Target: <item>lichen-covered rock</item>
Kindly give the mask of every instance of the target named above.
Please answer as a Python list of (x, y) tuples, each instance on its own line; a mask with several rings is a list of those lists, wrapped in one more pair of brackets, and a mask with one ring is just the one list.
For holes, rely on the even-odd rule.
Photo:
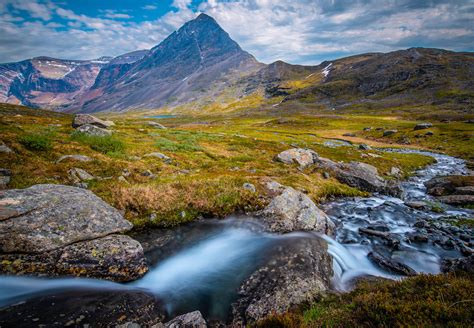
[(73, 155), (64, 155), (59, 158), (56, 162), (57, 163), (59, 163), (65, 160), (71, 160), (83, 162), (89, 162), (93, 160), (93, 159), (89, 157), (84, 155), (75, 154)]
[(316, 231), (325, 234), (331, 234), (334, 228), (334, 224), (328, 216), (316, 206), (310, 198), (304, 194), (290, 187), (286, 187), (279, 195), (275, 196), (267, 207), (259, 213), (263, 221), (268, 227), (269, 231), (284, 233), (294, 231)]
[(85, 134), (93, 136), (97, 136), (101, 137), (110, 136), (112, 133), (112, 131), (89, 124), (85, 124), (77, 128), (77, 132), (78, 131)]
[(143, 156), (146, 157), (153, 157), (158, 158), (162, 160), (166, 163), (167, 163), (171, 162), (171, 158), (164, 154), (157, 152), (152, 152), (147, 154)]
[(300, 167), (306, 167), (315, 163), (316, 159), (318, 158), (318, 154), (314, 151), (310, 149), (297, 148), (293, 148), (280, 153), (276, 156), (275, 160), (282, 162), (286, 164), (291, 164), (296, 163), (300, 165)]
[(77, 128), (86, 124), (95, 126), (101, 128), (108, 128), (109, 126), (113, 125), (113, 122), (109, 121), (110, 122), (104, 121), (94, 116), (87, 114), (77, 114), (74, 118), (72, 125), (73, 128)]
[(238, 327), (244, 327), (270, 315), (284, 313), (294, 306), (310, 302), (328, 290), (330, 285), (330, 280), (333, 274), (331, 257), (327, 252), (327, 245), (324, 240), (311, 236), (307, 238), (297, 238), (289, 237), (285, 243), (275, 248), (267, 257), (267, 261), (246, 280), (240, 287), (238, 300), (232, 304), (232, 311), (234, 319), (233, 326)]
[(85, 181), (93, 180), (94, 178), (94, 176), (93, 176), (86, 171), (82, 169), (78, 168), (71, 168), (68, 172), (69, 179), (74, 183), (79, 183)]
[(132, 224), (123, 218), (121, 213), (88, 190), (69, 186), (45, 184), (46, 185), (36, 185), (26, 189), (17, 189), (0, 192), (0, 252), (7, 253), (17, 252), (38, 253), (63, 247), (78, 241), (89, 240), (106, 236), (113, 233), (120, 233), (132, 229)]
[(207, 324), (200, 311), (192, 311), (194, 312), (187, 313), (179, 316), (165, 323), (160, 323), (151, 327), (152, 328), (207, 328)]

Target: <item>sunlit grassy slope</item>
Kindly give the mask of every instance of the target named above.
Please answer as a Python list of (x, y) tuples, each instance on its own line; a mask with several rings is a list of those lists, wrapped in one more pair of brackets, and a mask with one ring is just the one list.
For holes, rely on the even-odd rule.
[[(331, 147), (326, 144), (329, 139), (343, 139), (380, 147), (396, 147), (408, 137), (411, 144), (402, 146), (439, 150), (471, 160), (474, 153), (474, 146), (472, 142), (473, 124), (460, 122), (444, 123), (434, 121), (433, 136), (413, 137), (417, 133), (425, 134), (426, 130), (413, 131), (416, 122), (406, 117), (401, 118), (388, 112), (382, 115), (360, 114), (278, 114), (257, 110), (223, 115), (191, 116), (162, 119), (145, 118), (143, 114), (123, 115), (100, 115), (115, 120), (114, 135), (110, 138), (88, 138), (75, 134), (71, 126), (73, 116), (9, 105), (0, 105), (0, 140), (14, 150), (15, 154), (1, 154), (0, 167), (11, 169), (13, 174), (11, 188), (23, 188), (39, 183), (55, 183), (70, 184), (67, 172), (72, 167), (82, 168), (99, 178), (89, 183), (89, 188), (111, 204), (125, 211), (125, 216), (138, 227), (147, 225), (168, 226), (192, 220), (199, 216), (223, 216), (238, 211), (246, 211), (260, 208), (267, 202), (260, 184), (261, 180), (268, 177), (306, 192), (316, 203), (333, 196), (355, 196), (363, 193), (331, 179), (323, 179), (321, 171), (310, 168), (304, 170), (273, 161), (277, 153), (292, 147), (310, 147), (322, 156), (338, 161), (359, 161), (375, 165), (381, 174), (388, 178), (391, 167), (399, 167), (405, 176), (431, 162), (431, 158), (419, 155), (386, 153), (377, 150), (363, 151), (355, 147)], [(94, 158), (93, 162), (56, 161), (61, 155), (80, 154)], [(142, 156), (151, 152), (160, 152), (170, 157), (172, 162), (165, 162), (157, 158)], [(399, 133), (386, 138), (375, 128), (398, 129)], [(157, 129), (146, 123), (151, 120), (158, 121), (169, 128), (165, 130)], [(242, 186), (246, 181), (258, 187), (256, 193), (245, 190)], [(117, 180), (124, 170), (129, 170), (128, 183)], [(47, 144), (45, 149), (35, 147), (35, 139)], [(157, 177), (152, 179), (141, 174), (148, 169)], [(372, 131), (363, 131), (363, 127), (373, 127)], [(354, 133), (355, 137), (343, 136), (349, 132)]]

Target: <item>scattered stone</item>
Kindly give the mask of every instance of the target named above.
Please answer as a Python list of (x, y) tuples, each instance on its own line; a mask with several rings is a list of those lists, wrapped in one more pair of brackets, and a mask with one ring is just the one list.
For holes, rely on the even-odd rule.
[(413, 269), (406, 265), (402, 263), (392, 259), (390, 259), (375, 251), (373, 251), (368, 254), (368, 258), (380, 267), (384, 269), (394, 273), (399, 274), (406, 276), (413, 276), (417, 274)]
[(324, 172), (323, 171), (322, 176), (324, 179), (329, 179), (330, 178), (330, 174), (328, 172)]
[(249, 183), (244, 183), (243, 185), (243, 189), (247, 190), (253, 193), (257, 192), (256, 191), (256, 187), (253, 184)]
[(414, 128), (415, 132), (417, 130), (421, 130), (431, 128), (433, 126), (432, 123), (421, 123), (417, 124)]
[(78, 168), (72, 168), (68, 170), (68, 175), (70, 180), (74, 183), (79, 183), (85, 181), (89, 181), (94, 179), (94, 176), (93, 176), (86, 171), (82, 169)]
[(93, 136), (99, 136), (101, 137), (110, 136), (112, 133), (113, 132), (102, 128), (100, 128), (94, 125), (88, 124), (84, 124), (86, 125), (82, 125), (76, 129), (78, 131), (85, 134)]
[(149, 170), (146, 170), (142, 172), (141, 175), (145, 177), (147, 177), (151, 179), (155, 178), (157, 176), (154, 174)]
[(401, 174), (401, 170), (397, 167), (391, 167), (390, 171), (390, 175), (397, 177), (400, 177)]
[(10, 153), (14, 153), (12, 149), (11, 149), (7, 146), (4, 144), (0, 144), (0, 153), (8, 154)]
[(161, 159), (166, 163), (170, 163), (171, 162), (171, 158), (161, 153), (157, 152), (154, 152), (144, 155), (144, 157), (153, 157)]
[(429, 208), (428, 204), (422, 201), (412, 201), (410, 202), (405, 202), (405, 205), (411, 208), (418, 210), (428, 210)]
[(294, 238), (290, 237), (281, 245), (266, 255), (265, 261), (240, 287), (238, 291), (239, 297), (237, 301), (232, 304), (233, 322), (232, 327), (246, 327), (270, 315), (286, 313), (291, 307), (311, 302), (330, 288), (330, 281), (333, 274), (332, 267), (332, 259), (327, 250), (327, 244), (323, 239), (311, 237), (305, 238), (300, 237)]
[(279, 195), (273, 198), (271, 202), (264, 210), (259, 213), (263, 221), (268, 227), (270, 231), (275, 232), (283, 233), (301, 230), (304, 231), (316, 231), (321, 233), (331, 235), (334, 229), (334, 224), (328, 216), (316, 206), (312, 200), (304, 194), (290, 187), (286, 187)]
[(164, 324), (160, 324), (152, 326), (151, 328), (207, 328), (207, 324), (200, 311), (196, 311), (188, 313), (179, 316)]
[(367, 127), (363, 128), (363, 131), (371, 131), (372, 129), (372, 127)]
[(128, 180), (122, 175), (118, 177), (118, 181), (124, 183), (129, 184)]
[(10, 170), (8, 169), (0, 168), (0, 190), (2, 190), (7, 189), (7, 185), (10, 183), (12, 174)]
[(109, 121), (104, 121), (98, 118), (88, 114), (77, 114), (74, 118), (72, 125), (73, 128), (78, 128), (84, 125), (92, 125), (101, 128), (107, 128), (112, 125), (110, 125)]
[(348, 137), (356, 137), (356, 134), (352, 133), (346, 133), (344, 134), (343, 135), (343, 136)]
[(81, 155), (63, 155), (55, 162), (58, 163), (59, 163), (67, 159), (71, 159), (76, 161), (87, 162), (92, 161), (93, 159), (87, 156)]
[(315, 162), (319, 156), (316, 152), (310, 149), (297, 148), (293, 148), (282, 152), (276, 156), (275, 160), (282, 162), (286, 164), (291, 164), (295, 163), (299, 164), (302, 168), (306, 167), (315, 163)]
[(152, 126), (159, 129), (166, 129), (166, 127), (161, 124), (157, 122), (151, 121), (149, 121), (148, 124), (150, 126)]
[(431, 131), (427, 131), (425, 134), (425, 136), (432, 136), (435, 134)]
[(369, 145), (365, 144), (360, 144), (358, 148), (361, 150), (370, 150), (372, 149)]
[(383, 132), (383, 136), (389, 136), (397, 133), (399, 131), (397, 130), (386, 130)]

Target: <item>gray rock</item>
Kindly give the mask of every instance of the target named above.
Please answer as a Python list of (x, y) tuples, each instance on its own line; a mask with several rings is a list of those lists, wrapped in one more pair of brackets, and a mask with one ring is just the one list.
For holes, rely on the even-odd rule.
[(154, 152), (144, 155), (144, 157), (153, 157), (161, 159), (166, 163), (167, 163), (171, 162), (171, 158), (167, 156), (164, 154), (157, 152)]
[(4, 144), (0, 144), (0, 153), (2, 153), (7, 154), (14, 153), (9, 147)]
[(118, 181), (128, 184), (129, 184), (128, 180), (122, 175), (118, 177)]
[(78, 168), (72, 168), (68, 170), (68, 175), (70, 180), (74, 183), (79, 183), (85, 181), (89, 181), (94, 179), (94, 176), (93, 176), (86, 171), (82, 169)]
[(310, 149), (297, 148), (293, 148), (282, 152), (276, 156), (275, 160), (288, 164), (297, 163), (303, 168), (308, 166), (314, 164), (319, 156), (316, 152)]
[(0, 190), (8, 189), (7, 188), (7, 187), (11, 180), (11, 176), (12, 174), (10, 170), (8, 169), (0, 168)]
[(370, 150), (372, 149), (369, 145), (365, 144), (360, 144), (358, 148), (361, 150)]
[(106, 125), (106, 129), (107, 128), (111, 127), (116, 125), (115, 124), (113, 121), (109, 120), (106, 120), (101, 122)]
[[(77, 114), (74, 118), (72, 125), (73, 128), (78, 128), (84, 125), (92, 125), (101, 128), (107, 128), (111, 126), (110, 122), (104, 121), (98, 118), (88, 114)], [(112, 124), (113, 126), (113, 121)]]
[(330, 178), (330, 174), (328, 172), (324, 172), (323, 171), (322, 176), (324, 179), (329, 179)]
[(398, 130), (386, 130), (383, 132), (383, 136), (389, 136), (394, 134), (398, 132)]
[(321, 239), (313, 236), (306, 238), (289, 237), (284, 244), (277, 247), (267, 256), (267, 260), (239, 287), (239, 299), (232, 304), (233, 322), (233, 327), (244, 327), (271, 315), (284, 313), (294, 306), (313, 301), (330, 288), (330, 280), (333, 274), (332, 267), (332, 259), (327, 252), (327, 243)]
[(302, 193), (290, 187), (286, 187), (279, 195), (273, 198), (271, 202), (264, 210), (259, 213), (263, 221), (268, 227), (270, 231), (283, 233), (288, 232), (301, 230), (306, 231), (316, 231), (325, 234), (331, 234), (334, 229), (334, 225), (330, 218), (325, 213), (319, 209), (309, 197)]
[(371, 131), (372, 129), (372, 127), (367, 127), (363, 128), (363, 131)]
[(391, 167), (390, 171), (390, 175), (397, 177), (399, 177), (401, 174), (401, 170), (397, 167)]
[(132, 228), (132, 224), (123, 218), (119, 211), (109, 205), (90, 191), (69, 186), (44, 184), (46, 185), (36, 185), (26, 189), (17, 189), (5, 191), (0, 195), (0, 252), (7, 253), (39, 253), (60, 248), (79, 241), (88, 240), (106, 236), (113, 233), (126, 232)]
[(356, 134), (352, 133), (346, 133), (344, 134), (343, 135), (343, 136), (350, 137), (356, 137)]
[(273, 196), (280, 195), (283, 191), (285, 188), (286, 187), (277, 182), (273, 180), (265, 180), (267, 181), (263, 181), (263, 185), (267, 191), (269, 195), (269, 196)]
[(474, 187), (474, 176), (450, 175), (452, 176), (446, 176), (436, 177), (431, 179), (425, 183), (426, 188), (428, 193), (435, 196), (444, 196), (454, 194), (459, 194), (458, 192), (460, 187)]
[(147, 177), (151, 179), (155, 178), (157, 176), (154, 174), (149, 170), (146, 170), (142, 172), (141, 175), (145, 177)]
[(454, 194), (459, 195), (474, 195), (474, 186), (466, 186), (462, 187), (455, 187)]
[(433, 136), (434, 134), (435, 133), (431, 131), (427, 131), (425, 134), (425, 136)]
[(449, 195), (445, 196), (441, 196), (437, 198), (440, 202), (456, 206), (465, 206), (474, 205), (474, 195)]
[(151, 327), (152, 328), (207, 328), (207, 324), (200, 311), (196, 311), (188, 313), (179, 316), (164, 324), (158, 324)]
[(417, 124), (414, 128), (415, 132), (417, 130), (421, 130), (431, 128), (433, 125), (432, 124), (427, 122), (428, 123), (421, 123)]
[(441, 268), (442, 272), (451, 272), (462, 271), (474, 274), (474, 255), (470, 255), (470, 256), (464, 258), (452, 259), (445, 259), (442, 261)]
[(87, 156), (83, 155), (63, 155), (55, 162), (58, 163), (59, 163), (65, 160), (70, 159), (75, 161), (88, 162), (93, 160), (93, 159)]
[(89, 124), (85, 124), (77, 128), (77, 131), (92, 136), (97, 136), (101, 137), (110, 136), (112, 133), (112, 131), (97, 127), (97, 126)]
[(368, 258), (376, 264), (382, 268), (391, 272), (407, 276), (413, 276), (417, 274), (413, 269), (406, 265), (402, 263), (392, 259), (390, 259), (377, 252), (373, 251), (368, 254)]
[(244, 183), (242, 187), (243, 187), (243, 189), (247, 190), (254, 193), (255, 191), (256, 193), (256, 189), (254, 185), (250, 183)]
[(410, 202), (405, 202), (405, 205), (411, 208), (418, 210), (427, 210), (429, 209), (428, 204), (422, 201), (412, 201)]
[(149, 120), (148, 125), (159, 129), (166, 129), (166, 127), (161, 124), (157, 122), (151, 121), (150, 122)]

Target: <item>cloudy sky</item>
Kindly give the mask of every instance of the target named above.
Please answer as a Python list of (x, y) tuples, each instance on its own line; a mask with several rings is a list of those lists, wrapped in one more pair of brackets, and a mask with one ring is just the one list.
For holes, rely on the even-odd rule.
[(444, 48), (459, 51), (474, 51), (474, 0), (443, 1), (431, 0), (367, 0), (363, 1), (333, 0), (175, 0), (0, 0), (0, 62), (16, 61), (41, 55), (71, 59), (86, 59), (97, 58), (104, 55), (115, 56), (134, 50), (151, 48), (184, 23), (202, 12), (209, 14), (246, 50), (256, 56), (258, 60), (268, 63), (280, 59), (293, 63), (316, 64), (324, 60), (367, 52), (383, 52), (416, 46)]

